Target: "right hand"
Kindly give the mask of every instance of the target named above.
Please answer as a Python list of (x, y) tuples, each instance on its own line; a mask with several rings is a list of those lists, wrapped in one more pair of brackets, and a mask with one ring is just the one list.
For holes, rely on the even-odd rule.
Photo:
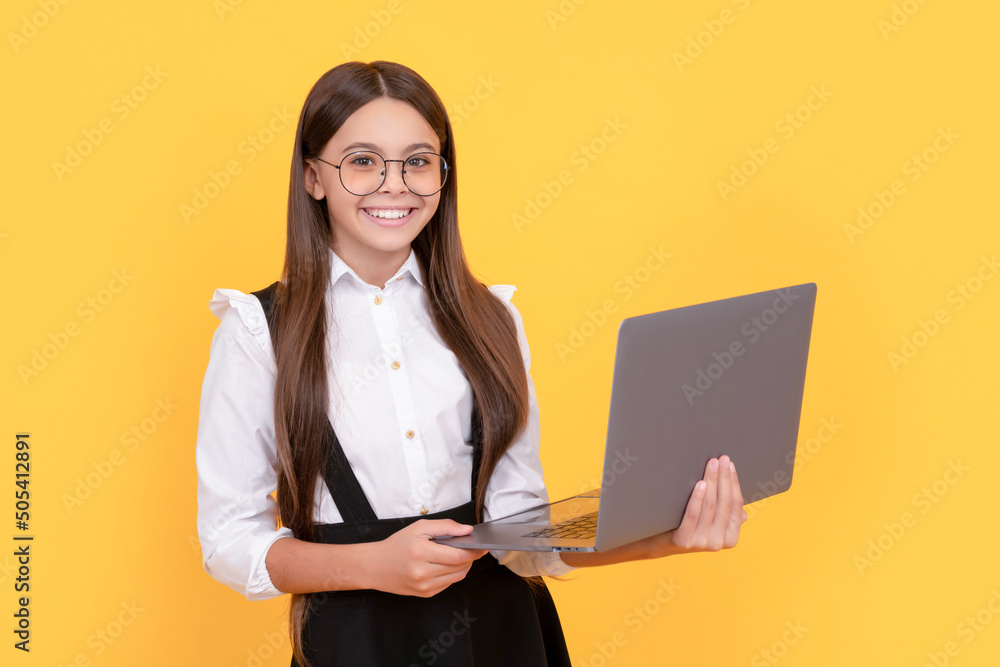
[(463, 579), (474, 561), (486, 554), (487, 550), (471, 550), (455, 548), (431, 541), (431, 537), (446, 536), (462, 536), (471, 532), (472, 526), (461, 524), (449, 519), (437, 520), (420, 520), (398, 531), (381, 542), (371, 543), (372, 548), (367, 568), (372, 581), (371, 588), (395, 594), (422, 597), (431, 597), (454, 583)]

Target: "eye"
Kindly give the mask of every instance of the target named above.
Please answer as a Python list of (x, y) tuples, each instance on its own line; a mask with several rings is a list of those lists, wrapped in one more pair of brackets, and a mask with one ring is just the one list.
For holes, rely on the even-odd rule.
[(408, 167), (418, 168), (427, 166), (431, 163), (428, 158), (421, 154), (417, 154), (412, 156), (408, 158), (406, 163)]
[(375, 155), (368, 153), (356, 153), (348, 157), (348, 165), (353, 168), (366, 169), (376, 167), (380, 162)]

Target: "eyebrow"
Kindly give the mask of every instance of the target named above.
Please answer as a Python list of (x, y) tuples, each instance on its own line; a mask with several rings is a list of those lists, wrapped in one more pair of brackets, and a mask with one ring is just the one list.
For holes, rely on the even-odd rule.
[[(367, 150), (381, 154), (382, 149), (378, 146), (374, 144), (366, 142), (355, 142), (343, 148), (342, 153), (345, 154), (359, 150)], [(425, 150), (429, 152), (437, 152), (436, 148), (430, 144), (425, 142), (412, 143), (404, 149), (404, 153), (410, 155), (419, 150)]]

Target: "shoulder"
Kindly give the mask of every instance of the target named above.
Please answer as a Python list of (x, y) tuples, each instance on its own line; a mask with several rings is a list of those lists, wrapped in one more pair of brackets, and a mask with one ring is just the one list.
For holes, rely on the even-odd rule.
[(491, 293), (503, 302), (507, 303), (511, 302), (514, 293), (518, 289), (513, 285), (490, 285), (488, 288)]
[(216, 289), (209, 303), (209, 310), (221, 321), (217, 331), (220, 335), (228, 335), (240, 340), (248, 341), (252, 340), (264, 353), (271, 354), (271, 344), (268, 327), (263, 308), (256, 296), (233, 289)]
[(518, 289), (513, 285), (492, 285), (487, 288), (492, 294), (506, 306), (513, 319), (520, 336), (522, 335), (523, 323), (520, 313), (512, 301), (514, 293)]
[(519, 345), (526, 368), (530, 365), (530, 355), (528, 343), (521, 314), (512, 302), (513, 295), (517, 288), (513, 285), (493, 285), (488, 287), (489, 291), (505, 305), (513, 320)]

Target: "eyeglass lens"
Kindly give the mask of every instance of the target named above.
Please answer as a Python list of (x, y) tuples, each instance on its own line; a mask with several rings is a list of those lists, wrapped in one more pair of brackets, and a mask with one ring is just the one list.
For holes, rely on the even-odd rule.
[[(345, 189), (359, 197), (375, 193), (382, 185), (386, 177), (387, 164), (381, 156), (372, 152), (356, 152), (345, 157), (340, 164), (340, 177)], [(389, 160), (401, 163), (403, 182), (412, 193), (421, 196), (430, 196), (442, 189), (446, 175), (445, 163), (441, 156), (431, 153), (419, 153), (410, 156), (403, 160)]]

